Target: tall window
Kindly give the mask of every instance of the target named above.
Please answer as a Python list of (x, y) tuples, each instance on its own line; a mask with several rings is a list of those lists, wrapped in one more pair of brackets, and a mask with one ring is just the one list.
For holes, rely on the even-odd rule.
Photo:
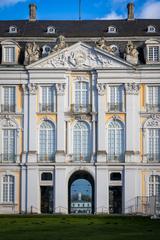
[(55, 156), (56, 146), (55, 125), (48, 121), (44, 121), (41, 125), (40, 128), (39, 145), (39, 161), (53, 161)]
[(160, 86), (149, 86), (148, 89), (148, 101), (147, 110), (150, 111), (160, 111)]
[(4, 50), (4, 62), (7, 63), (15, 63), (15, 47), (5, 47)]
[(42, 103), (40, 107), (40, 110), (43, 112), (54, 112), (55, 110), (55, 88), (52, 86), (48, 86), (46, 87), (42, 87)]
[(89, 83), (85, 82), (79, 82), (81, 81), (77, 82), (79, 81), (75, 82), (75, 100), (74, 111), (86, 112), (86, 111), (90, 109), (88, 109), (89, 99)]
[(85, 161), (89, 160), (90, 149), (89, 132), (89, 127), (87, 123), (83, 122), (76, 122), (78, 123), (74, 126), (73, 133), (73, 156), (75, 160), (80, 160)]
[(149, 51), (148, 60), (151, 62), (159, 62), (160, 58), (159, 60), (159, 46), (149, 46)]
[(124, 87), (121, 85), (117, 86), (110, 86), (110, 92), (109, 107), (108, 105), (109, 111), (123, 111), (123, 104), (124, 100), (123, 102), (124, 94)]
[(154, 196), (158, 197), (159, 200), (160, 198), (160, 176), (156, 175), (151, 175), (149, 179), (149, 196)]
[(14, 190), (15, 192), (14, 187), (15, 189), (14, 183), (15, 185), (14, 180), (14, 176), (9, 175), (5, 175), (3, 178), (3, 203), (14, 203)]
[(148, 160), (151, 161), (159, 161), (160, 159), (160, 129), (148, 129)]
[(107, 154), (108, 156), (108, 160), (118, 161), (122, 161), (124, 157), (125, 146), (124, 135), (124, 131), (123, 124), (121, 122), (117, 121), (112, 121), (109, 123), (108, 130), (108, 150)]
[(3, 100), (4, 104), (2, 106), (2, 111), (11, 112), (15, 112), (15, 87), (3, 87)]
[(13, 162), (15, 161), (16, 147), (16, 137), (15, 139), (16, 130), (14, 129), (4, 129), (3, 132), (3, 161), (9, 162)]

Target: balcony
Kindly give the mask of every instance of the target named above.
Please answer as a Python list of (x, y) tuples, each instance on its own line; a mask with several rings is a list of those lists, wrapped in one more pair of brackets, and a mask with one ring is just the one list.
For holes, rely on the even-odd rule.
[(5, 104), (3, 105), (1, 105), (1, 112), (13, 112), (13, 114), (16, 110), (16, 105), (14, 104), (15, 105)]
[(90, 162), (91, 160), (91, 155), (89, 154), (84, 155), (86, 154), (72, 154), (71, 157), (71, 161), (74, 162)]
[(111, 112), (123, 112), (124, 110), (124, 104), (122, 103), (108, 103), (108, 111)]
[(147, 159), (147, 162), (150, 163), (160, 163), (160, 153), (151, 153), (146, 155)]
[(146, 111), (149, 112), (160, 112), (160, 104), (146, 104)]
[(39, 112), (55, 112), (55, 108), (53, 104), (39, 104)]
[(15, 162), (19, 161), (20, 156), (15, 154), (9, 153), (5, 153), (7, 154), (1, 154), (0, 157), (0, 163), (17, 163)]
[(38, 157), (38, 162), (54, 162), (55, 160), (55, 154), (39, 154)]
[(125, 155), (123, 154), (107, 154), (107, 162), (120, 163), (121, 163), (125, 161)]
[(89, 104), (71, 104), (71, 112), (78, 114), (81, 113), (90, 113), (92, 110), (92, 106)]

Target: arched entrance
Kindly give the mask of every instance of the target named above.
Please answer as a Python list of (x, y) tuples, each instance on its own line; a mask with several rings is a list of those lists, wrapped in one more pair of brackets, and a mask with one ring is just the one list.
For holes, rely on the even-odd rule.
[(93, 214), (94, 212), (94, 180), (93, 178), (88, 172), (84, 171), (79, 171), (77, 172), (76, 172), (70, 177), (68, 187), (68, 205), (69, 213), (74, 214)]

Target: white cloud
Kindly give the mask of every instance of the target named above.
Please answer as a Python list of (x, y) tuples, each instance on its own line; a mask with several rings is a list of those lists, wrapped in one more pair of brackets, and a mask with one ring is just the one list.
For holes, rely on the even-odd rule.
[(151, 19), (156, 19), (160, 18), (160, 1), (149, 1), (142, 7), (142, 11), (141, 11), (139, 16), (140, 18)]
[(110, 20), (117, 19), (122, 19), (125, 17), (123, 15), (119, 14), (118, 14), (114, 11), (111, 12), (102, 18), (99, 19), (104, 20), (108, 19), (106, 20), (112, 19)]
[(0, 0), (0, 7), (9, 6), (9, 5), (13, 5), (19, 2), (23, 2), (27, 0)]

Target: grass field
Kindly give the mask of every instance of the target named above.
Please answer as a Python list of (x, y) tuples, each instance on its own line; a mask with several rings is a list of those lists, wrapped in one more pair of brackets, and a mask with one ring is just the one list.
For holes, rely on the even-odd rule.
[(146, 217), (140, 217), (98, 216), (24, 216), (0, 216), (0, 240), (62, 240), (128, 240), (137, 240), (141, 239), (147, 240), (160, 239), (160, 220), (152, 220)]

